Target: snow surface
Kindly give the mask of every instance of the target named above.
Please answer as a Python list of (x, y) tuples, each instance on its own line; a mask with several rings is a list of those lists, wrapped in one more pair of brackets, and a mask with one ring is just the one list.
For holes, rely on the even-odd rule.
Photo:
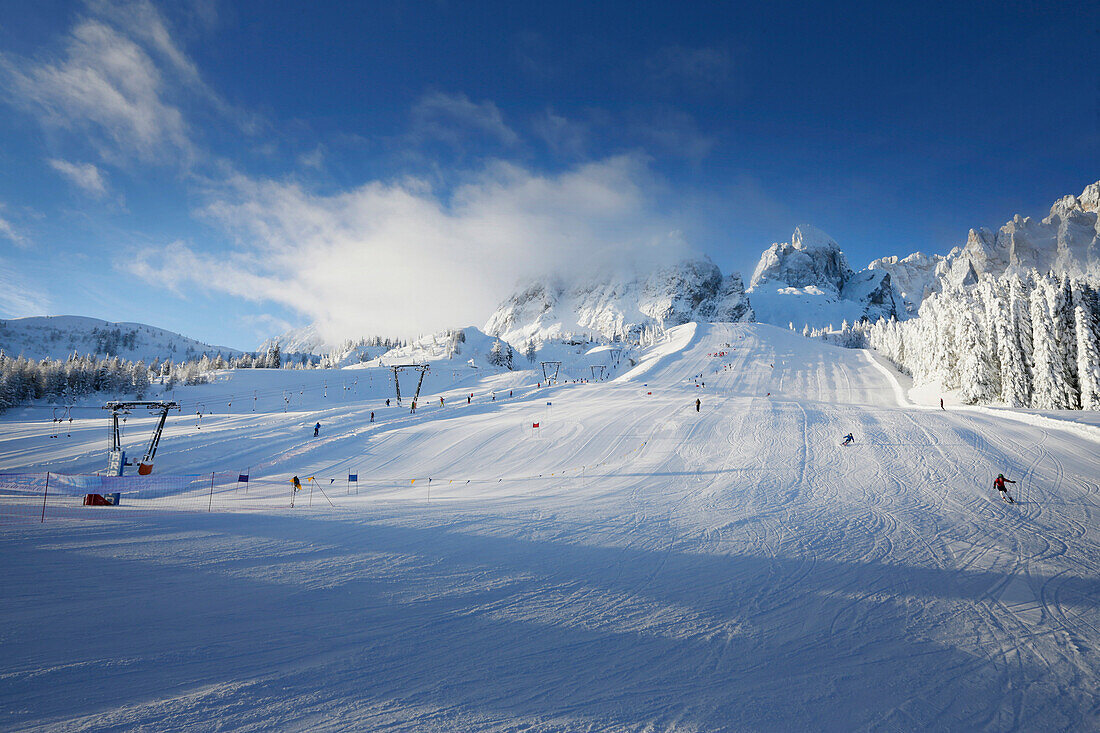
[[(19, 730), (133, 729), (654, 730), (956, 729), (1096, 730), (1100, 725), (1100, 486), (1100, 455), (1090, 438), (1048, 426), (1022, 424), (984, 412), (911, 408), (891, 371), (861, 351), (839, 349), (774, 327), (752, 324), (686, 324), (607, 382), (536, 388), (533, 371), (492, 373), (433, 365), (430, 393), (449, 395), (444, 407), (425, 407), (414, 416), (382, 402), (389, 387), (383, 369), (236, 371), (215, 384), (181, 390), (186, 416), (171, 419), (155, 470), (172, 474), (245, 469), (280, 482), (267, 510), (209, 512), (91, 508), (39, 524), (0, 523), (5, 579), (0, 599), (0, 728)], [(104, 463), (102, 415), (80, 411), (71, 438), (52, 439), (48, 408), (0, 415), (0, 469), (97, 470)], [(360, 473), (361, 493), (331, 496), (336, 506), (283, 508), (287, 476), (345, 477), (352, 468)], [(989, 485), (999, 470), (1016, 480), (1017, 505), (1001, 504)], [(236, 397), (196, 428), (195, 399), (210, 408), (231, 391)], [(130, 441), (149, 420), (134, 417), (125, 438)], [(282, 395), (302, 387), (285, 414)], [(857, 441), (841, 449), (838, 438), (851, 430)], [(262, 395), (253, 414), (247, 392)]]

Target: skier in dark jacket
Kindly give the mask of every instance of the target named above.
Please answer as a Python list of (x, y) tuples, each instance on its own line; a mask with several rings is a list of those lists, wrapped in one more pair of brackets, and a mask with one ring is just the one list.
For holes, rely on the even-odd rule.
[(319, 430), (321, 426), (319, 422), (315, 424), (314, 431), (314, 437), (318, 437), (319, 435)]
[(854, 442), (854, 437), (852, 433), (848, 433), (844, 438), (842, 445), (846, 446)]
[(994, 481), (994, 486), (998, 491), (1002, 492), (1002, 499), (1008, 503), (1014, 503), (1014, 499), (1008, 494), (1006, 483), (1016, 483), (1015, 481), (1009, 480), (1004, 477), (1003, 474), (998, 474), (997, 478)]
[(698, 397), (695, 404), (696, 410), (698, 413), (700, 410), (701, 405), (701, 401)]

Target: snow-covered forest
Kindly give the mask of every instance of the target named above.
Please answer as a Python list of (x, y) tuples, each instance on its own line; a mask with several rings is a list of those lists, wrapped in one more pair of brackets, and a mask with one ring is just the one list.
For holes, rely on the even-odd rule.
[(960, 398), (968, 404), (1002, 403), (1015, 408), (1100, 410), (1100, 301), (1095, 283), (1054, 273), (1042, 274), (1033, 270), (1024, 277), (1012, 273), (999, 277), (984, 275), (976, 284), (947, 289), (924, 300), (918, 318), (903, 322), (880, 320), (868, 330), (868, 344), (888, 358), (920, 384), (940, 384), (946, 390), (958, 389)]
[(29, 359), (22, 356), (12, 358), (0, 351), (0, 411), (16, 405), (25, 404), (38, 400), (66, 404), (94, 393), (116, 396), (132, 395), (142, 399), (155, 381), (170, 392), (177, 384), (192, 385), (206, 383), (209, 373), (224, 369), (269, 368), (313, 368), (315, 363), (303, 359), (285, 360), (276, 344), (267, 353), (254, 356), (248, 353), (227, 360), (219, 354), (212, 359), (204, 354), (200, 359), (187, 361), (155, 360), (150, 364), (113, 357), (73, 354), (67, 359)]

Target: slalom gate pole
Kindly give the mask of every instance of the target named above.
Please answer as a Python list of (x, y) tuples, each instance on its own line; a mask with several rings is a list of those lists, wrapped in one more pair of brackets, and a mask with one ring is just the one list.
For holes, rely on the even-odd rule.
[(215, 472), (211, 472), (211, 478), (210, 489), (208, 505), (208, 512), (212, 511), (212, 499), (214, 486)]
[(45, 486), (44, 490), (42, 510), (40, 523), (44, 523), (46, 504), (48, 493), (48, 486), (49, 482), (50, 472), (47, 472)]
[(309, 498), (308, 507), (311, 508), (312, 504), (312, 497), (315, 481), (310, 481), (310, 483), (311, 489)]
[[(331, 501), (331, 500), (324, 491), (322, 487), (318, 484), (317, 488), (322, 494), (326, 499), (332, 508), (335, 508), (335, 505)], [(315, 480), (313, 483), (317, 483)]]

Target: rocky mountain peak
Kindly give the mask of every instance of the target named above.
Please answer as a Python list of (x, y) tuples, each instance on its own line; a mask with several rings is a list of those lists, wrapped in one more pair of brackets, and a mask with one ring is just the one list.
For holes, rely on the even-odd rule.
[(632, 340), (648, 326), (670, 327), (691, 321), (744, 321), (754, 319), (739, 272), (725, 276), (709, 258), (699, 257), (645, 272), (618, 273), (602, 272), (589, 274), (567, 284), (557, 278), (545, 278), (520, 288), (505, 300), (486, 322), (484, 332), (522, 346), (530, 339), (547, 340), (577, 335)]

